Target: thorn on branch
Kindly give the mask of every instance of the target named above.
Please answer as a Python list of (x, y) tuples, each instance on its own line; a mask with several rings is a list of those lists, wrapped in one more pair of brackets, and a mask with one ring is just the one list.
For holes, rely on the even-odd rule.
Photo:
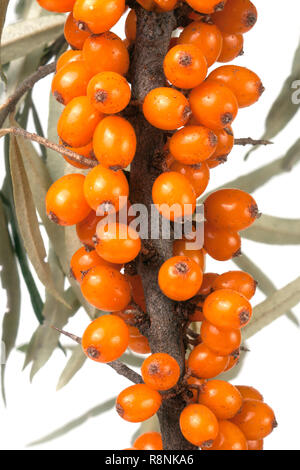
[(235, 139), (234, 144), (243, 146), (250, 145), (257, 146), (262, 145), (266, 146), (268, 145), (272, 145), (273, 143), (272, 141), (261, 139), (256, 140), (250, 137), (246, 138), (241, 138)]
[(54, 326), (51, 326), (51, 328), (55, 330), (61, 334), (62, 334), (76, 342), (76, 343), (81, 345), (82, 341), (83, 340), (79, 337), (70, 333), (60, 329)]

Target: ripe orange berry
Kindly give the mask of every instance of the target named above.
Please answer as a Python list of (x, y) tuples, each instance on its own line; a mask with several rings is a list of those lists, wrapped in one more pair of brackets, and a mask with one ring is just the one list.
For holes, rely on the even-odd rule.
[(194, 21), (184, 28), (179, 38), (179, 44), (193, 44), (200, 48), (205, 57), (207, 61), (207, 66), (209, 67), (214, 64), (220, 55), (222, 47), (222, 35), (219, 29), (213, 24), (208, 23), (200, 20), (201, 21)]
[(236, 231), (244, 230), (253, 224), (259, 214), (256, 202), (250, 194), (238, 189), (224, 189), (213, 192), (204, 202), (205, 215), (206, 220), (217, 228), (221, 228)]
[[(93, 147), (93, 142), (90, 142), (86, 145), (82, 147), (75, 148), (64, 145), (62, 141), (60, 139), (60, 145), (80, 155), (93, 161), (96, 161), (96, 158), (94, 154)], [(64, 155), (62, 155), (63, 157), (71, 166), (82, 169), (86, 169), (90, 168), (90, 167), (83, 164), (70, 159)]]
[(163, 450), (163, 448), (162, 437), (160, 433), (156, 432), (148, 432), (141, 435), (136, 439), (134, 443), (134, 447), (138, 450)]
[(77, 0), (37, 0), (40, 6), (46, 10), (55, 12), (60, 13), (70, 12), (73, 8), (76, 1)]
[(217, 146), (217, 138), (213, 131), (203, 126), (193, 126), (189, 125), (177, 131), (171, 138), (169, 144), (171, 153), (175, 159), (186, 165), (193, 165), (198, 164), (209, 158), (214, 152)]
[(136, 14), (134, 9), (130, 10), (127, 16), (125, 23), (125, 33), (126, 37), (130, 44), (134, 42), (136, 38), (137, 19)]
[(192, 186), (194, 190), (197, 199), (203, 192), (204, 192), (208, 185), (210, 178), (210, 171), (205, 161), (201, 163), (196, 165), (186, 165), (178, 161), (174, 161), (170, 166), (170, 170), (173, 172), (177, 172), (181, 174), (187, 178)]
[(214, 281), (220, 276), (216, 273), (211, 273), (207, 272), (209, 273), (204, 273), (203, 277), (203, 281), (200, 289), (197, 295), (201, 297), (204, 301), (208, 295), (214, 291)]
[(234, 144), (234, 136), (232, 131), (231, 126), (227, 126), (226, 129), (218, 130), (214, 132), (217, 137), (218, 141), (217, 146), (215, 151), (207, 162), (208, 166), (211, 161), (217, 161), (221, 163), (227, 160), (227, 157), (233, 148)]
[(192, 112), (200, 124), (212, 129), (221, 129), (232, 123), (238, 112), (238, 103), (237, 99), (231, 90), (226, 86), (221, 83), (212, 80), (208, 80), (192, 90), (189, 99)]
[(227, 0), (224, 10), (216, 13), (212, 16), (213, 21), (220, 29), (222, 31), (229, 33), (245, 33), (249, 31), (255, 24), (257, 20), (257, 11), (253, 3), (249, 0)]
[(83, 175), (77, 174), (70, 174), (62, 177), (54, 183), (52, 185), (48, 191), (46, 197), (46, 209), (49, 219), (59, 225), (66, 226), (74, 225), (86, 218), (90, 212), (90, 208), (85, 199), (83, 189), (85, 178)]
[(225, 356), (221, 356), (216, 354), (212, 351), (203, 343), (196, 346), (191, 353), (188, 359), (188, 367), (192, 372), (196, 376), (203, 379), (209, 379), (217, 376), (224, 371), (228, 364), (229, 358)]
[(63, 111), (58, 122), (57, 131), (60, 138), (65, 145), (76, 148), (85, 146), (91, 141), (97, 125), (101, 121), (102, 116), (92, 105), (86, 96), (82, 96), (75, 98), (69, 102)]
[(204, 315), (207, 320), (214, 325), (222, 329), (237, 329), (245, 327), (250, 321), (252, 314), (252, 308), (250, 303), (242, 294), (230, 289), (220, 289), (210, 294), (206, 299), (203, 306)]
[(179, 88), (189, 89), (199, 85), (205, 80), (207, 73), (207, 62), (205, 57), (200, 48), (193, 44), (180, 44), (171, 48), (165, 57), (163, 65), (166, 78), (170, 83)]
[(142, 336), (131, 337), (133, 336), (130, 337), (129, 342), (129, 346), (130, 350), (138, 354), (149, 354), (151, 351), (148, 340), (146, 337), (141, 335)]
[(224, 7), (227, 0), (221, 2), (218, 0), (186, 0), (189, 5), (195, 10), (201, 13), (209, 14), (214, 12), (223, 10)]
[(257, 391), (254, 387), (248, 386), (236, 386), (239, 391), (241, 394), (244, 400), (247, 399), (252, 399), (260, 401), (264, 402), (263, 397), (258, 390)]
[(225, 85), (233, 92), (237, 99), (239, 107), (242, 108), (250, 106), (258, 101), (265, 89), (258, 75), (244, 67), (229, 65), (224, 65), (212, 71), (208, 78), (209, 82), (211, 80), (216, 81)]
[(233, 34), (235, 33), (229, 33), (223, 32), (222, 34), (223, 40), (223, 44), (220, 56), (217, 61), (223, 63), (230, 62), (240, 55), (243, 55), (244, 51), (243, 52), (244, 40), (243, 35), (239, 33)]
[(242, 432), (238, 427), (229, 421), (224, 420), (219, 422), (219, 433), (217, 437), (213, 443), (211, 447), (205, 448), (204, 446), (203, 450), (211, 450), (215, 451), (219, 450), (224, 451), (228, 450), (231, 451), (241, 451), (248, 450), (248, 444), (244, 434)]
[(269, 435), (277, 425), (276, 419), (273, 410), (266, 404), (260, 401), (251, 399), (246, 399), (248, 400), (244, 400), (242, 408), (238, 414), (231, 421), (238, 426), (244, 434), (248, 440), (257, 440), (262, 439)]
[[(91, 170), (86, 177), (84, 188), (84, 193), (87, 201), (91, 208), (98, 212), (99, 215), (103, 215), (106, 213), (118, 212), (126, 204), (129, 193), (129, 188), (127, 180), (124, 174), (121, 170), (115, 171), (111, 170), (100, 165)], [(121, 197), (124, 200), (120, 200)]]
[(101, 112), (107, 114), (113, 114), (118, 113), (124, 109), (129, 103), (131, 95), (131, 90), (125, 78), (121, 75), (115, 72), (101, 72), (92, 78), (88, 85), (87, 94), (94, 106)]
[(101, 221), (102, 217), (98, 217), (95, 212), (96, 211), (91, 211), (87, 218), (83, 220), (76, 225), (76, 229), (77, 235), (82, 244), (84, 244), (87, 248), (92, 249), (95, 247), (95, 242), (94, 238), (96, 234), (97, 225)]
[(128, 328), (124, 321), (120, 318), (114, 315), (103, 315), (92, 322), (85, 331), (82, 338), (82, 348), (87, 356), (94, 361), (102, 363), (106, 363), (111, 362), (119, 358), (125, 351), (127, 349), (129, 337)]
[(96, 157), (102, 165), (108, 168), (115, 169), (126, 168), (132, 161), (135, 155), (137, 142), (135, 131), (131, 124), (124, 118), (117, 116), (108, 116), (100, 122), (95, 131), (93, 139), (93, 146)]
[(175, 172), (165, 172), (158, 177), (154, 183), (152, 190), (152, 199), (158, 211), (166, 218), (170, 220), (178, 220), (190, 216), (194, 213), (196, 205), (196, 197), (192, 186), (186, 177), (179, 173)]
[(86, 64), (83, 60), (79, 61), (80, 60), (71, 62), (58, 71), (55, 75), (52, 82), (52, 92), (54, 96), (58, 102), (64, 105), (68, 104), (72, 99), (78, 97), (82, 96), (86, 94), (87, 88), (91, 75), (89, 71), (86, 66)]
[(219, 427), (217, 419), (211, 410), (205, 406), (198, 404), (192, 404), (185, 407), (180, 416), (180, 428), (183, 435), (188, 441), (198, 447), (206, 443), (213, 441), (217, 436), (219, 431)]
[(70, 275), (80, 283), (81, 283), (84, 277), (90, 269), (95, 268), (93, 267), (100, 265), (111, 266), (113, 265), (108, 263), (97, 254), (95, 250), (90, 251), (90, 250), (87, 251), (85, 247), (82, 247), (73, 254), (70, 264)]
[(99, 34), (110, 30), (118, 21), (124, 12), (125, 10), (125, 0), (77, 0), (74, 6), (73, 13), (76, 20), (86, 29), (95, 34)]
[(143, 363), (141, 370), (142, 376), (144, 381), (147, 386), (156, 390), (163, 391), (168, 390), (174, 387), (177, 383), (179, 379), (180, 375), (180, 368), (177, 362), (173, 357), (168, 354), (164, 353), (156, 353), (148, 357)]
[(199, 403), (208, 407), (215, 415), (219, 420), (225, 420), (233, 418), (236, 414), (240, 410), (242, 406), (243, 400), (242, 396), (236, 387), (229, 383), (225, 381), (221, 380), (211, 380), (202, 386), (201, 392), (199, 398)]
[(115, 34), (111, 32), (107, 32), (102, 34), (90, 36), (85, 42), (83, 48), (83, 56), (87, 63), (90, 69), (94, 75), (105, 71), (109, 71), (118, 73), (124, 76), (127, 72), (129, 67), (129, 55), (126, 47), (121, 39)]
[(66, 65), (72, 62), (83, 60), (82, 51), (74, 50), (68, 50), (62, 54), (58, 59), (56, 66), (56, 71), (58, 71)]
[(143, 384), (138, 384), (129, 387), (122, 391), (117, 398), (116, 409), (119, 415), (125, 420), (131, 422), (142, 422), (152, 417), (159, 409), (162, 401), (161, 396), (157, 391), (150, 388)]
[(221, 261), (225, 261), (240, 255), (241, 251), (241, 240), (240, 236), (237, 232), (229, 230), (216, 228), (211, 224), (206, 222), (204, 228), (204, 247), (208, 254), (214, 259)]
[(117, 269), (99, 265), (89, 271), (86, 276), (85, 276), (81, 285), (81, 289), (84, 296), (89, 303), (102, 311), (113, 312), (125, 309), (128, 305), (131, 299), (131, 289), (129, 284), (124, 275), (120, 273)]
[(203, 277), (202, 270), (198, 264), (190, 258), (182, 256), (175, 256), (166, 261), (161, 267), (158, 276), (158, 280), (160, 288), (165, 295), (173, 300), (182, 301), (192, 298), (198, 291), (201, 285)]
[(199, 265), (202, 271), (204, 270), (205, 266), (205, 255), (203, 250), (201, 249), (188, 249), (188, 244), (192, 242), (188, 242), (184, 239), (181, 240), (175, 240), (173, 243), (173, 255), (176, 256), (180, 256), (187, 257), (191, 259)]
[(193, 313), (190, 315), (189, 316), (189, 321), (192, 322), (200, 322), (204, 321), (203, 308), (203, 301), (199, 301), (196, 306)]
[(130, 262), (137, 257), (141, 249), (141, 241), (139, 236), (133, 228), (124, 224), (114, 223), (108, 223), (107, 225), (101, 226), (101, 224), (97, 230), (97, 238), (96, 250), (99, 255), (105, 260), (112, 263), (118, 263), (122, 264)]
[(68, 16), (65, 25), (64, 30), (64, 34), (65, 38), (68, 43), (73, 49), (77, 49), (81, 50), (83, 47), (85, 40), (89, 37), (90, 33), (82, 28), (78, 27), (78, 23), (74, 18), (72, 11)]
[(250, 441), (248, 440), (247, 442), (248, 446), (248, 450), (256, 451), (260, 451), (264, 450), (264, 443), (263, 439), (259, 439), (261, 440)]
[(162, 11), (169, 11), (173, 10), (176, 6), (178, 2), (178, 0), (154, 0), (155, 2)]
[(232, 289), (244, 295), (247, 299), (251, 299), (254, 295), (257, 287), (257, 283), (250, 274), (242, 271), (230, 271), (221, 275), (215, 280), (214, 285), (214, 290), (223, 289)]
[(174, 130), (185, 125), (190, 115), (190, 109), (188, 101), (182, 93), (172, 88), (164, 87), (152, 89), (146, 96), (143, 105), (143, 112), (145, 117), (151, 125), (160, 129), (167, 130)]
[(240, 353), (237, 353), (237, 354), (229, 356), (229, 361), (227, 366), (224, 371), (225, 372), (226, 372), (232, 369), (238, 364), (240, 357)]
[(239, 349), (241, 344), (241, 332), (239, 329), (235, 329), (223, 330), (217, 327), (206, 320), (202, 322), (200, 333), (201, 339), (213, 352), (219, 355), (227, 356), (230, 355)]

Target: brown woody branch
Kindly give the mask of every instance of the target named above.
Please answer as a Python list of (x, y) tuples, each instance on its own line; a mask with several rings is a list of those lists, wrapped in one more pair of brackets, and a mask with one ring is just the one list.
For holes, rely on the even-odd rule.
[(234, 144), (243, 146), (250, 145), (257, 146), (262, 145), (266, 146), (268, 145), (272, 145), (273, 143), (272, 141), (260, 139), (258, 140), (256, 140), (250, 137), (246, 138), (241, 138), (235, 139)]

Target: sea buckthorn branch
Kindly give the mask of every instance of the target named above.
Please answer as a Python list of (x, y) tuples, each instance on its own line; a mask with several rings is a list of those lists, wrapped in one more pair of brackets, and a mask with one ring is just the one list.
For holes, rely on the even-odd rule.
[(256, 146), (261, 145), (267, 146), (268, 145), (272, 145), (273, 143), (272, 141), (261, 139), (256, 140), (250, 137), (246, 138), (241, 138), (235, 139), (234, 144), (235, 145), (239, 145), (243, 146), (250, 145)]

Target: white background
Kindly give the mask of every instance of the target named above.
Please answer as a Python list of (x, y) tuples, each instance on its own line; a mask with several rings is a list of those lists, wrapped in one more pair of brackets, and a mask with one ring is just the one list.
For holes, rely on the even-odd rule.
[[(56, 383), (65, 363), (62, 353), (57, 351), (43, 370), (29, 384), (29, 370), (22, 371), (24, 356), (19, 352), (13, 352), (9, 361), (6, 378), (8, 402), (7, 410), (0, 403), (1, 449), (25, 449), (27, 443), (44, 435), (119, 393), (128, 383), (107, 367), (89, 362), (66, 388), (56, 393)], [(282, 317), (247, 342), (250, 349), (240, 376), (233, 382), (237, 384), (251, 384), (262, 392), (266, 400), (275, 410), (279, 427), (265, 442), (265, 449), (300, 449), (299, 432), (300, 410), (299, 406), (300, 386), (299, 360), (300, 356), (299, 329), (286, 318)], [(264, 119), (290, 70), (292, 58), (299, 39), (300, 4), (298, 0), (287, 0), (283, 9), (279, 2), (257, 2), (259, 20), (255, 28), (245, 36), (245, 55), (234, 63), (246, 66), (260, 75), (267, 89), (258, 105), (241, 110), (234, 126), (236, 137), (260, 137), (264, 128)], [(137, 427), (124, 421), (112, 410), (59, 439), (38, 447), (36, 449), (121, 449), (129, 446), (130, 439)], [(262, 165), (284, 154), (299, 135), (299, 115), (276, 139), (275, 145), (255, 152), (247, 163), (243, 162), (244, 148), (235, 148), (228, 163), (213, 172), (210, 189)], [(261, 245), (244, 240), (243, 251), (265, 270), (279, 288), (299, 276), (300, 252), (299, 246), (282, 247)], [(299, 164), (292, 172), (274, 179), (255, 193), (261, 212), (284, 217), (299, 218), (299, 190), (300, 168)], [(18, 345), (28, 342), (37, 324), (25, 288), (23, 288), (22, 317), (18, 339)], [(35, 95), (45, 129), (47, 117), (47, 97), (51, 81), (46, 79), (37, 88)], [(66, 328), (79, 336), (89, 321), (83, 313), (79, 313)], [(232, 267), (231, 263), (217, 263), (209, 262), (207, 270), (222, 272)], [(14, 20), (13, 8), (16, 1), (11, 1), (7, 23)], [(1, 290), (1, 313), (5, 307), (5, 293)], [(259, 291), (253, 302), (259, 303), (264, 297)], [(1, 176), (5, 172), (1, 155), (0, 164)], [(300, 306), (293, 309), (300, 320)], [(121, 36), (122, 32), (118, 27), (117, 31)]]

